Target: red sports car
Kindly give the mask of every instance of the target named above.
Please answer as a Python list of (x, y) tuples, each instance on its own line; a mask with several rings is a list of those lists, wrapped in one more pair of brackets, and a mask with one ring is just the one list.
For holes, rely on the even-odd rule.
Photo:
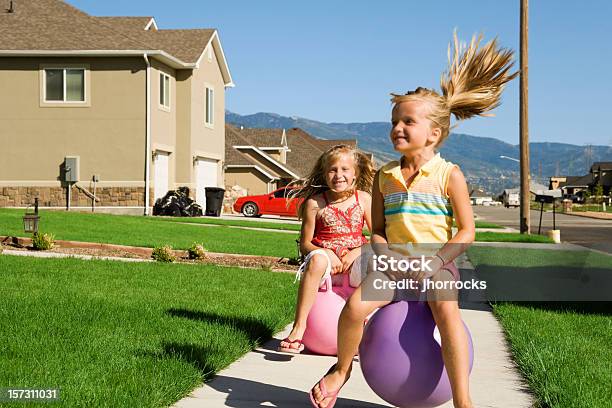
[(299, 199), (293, 199), (287, 207), (288, 200), (287, 195), (291, 188), (284, 187), (267, 194), (247, 196), (238, 198), (232, 207), (236, 212), (240, 212), (247, 217), (258, 217), (265, 214), (288, 216), (297, 216), (297, 210), (299, 203), (303, 200)]

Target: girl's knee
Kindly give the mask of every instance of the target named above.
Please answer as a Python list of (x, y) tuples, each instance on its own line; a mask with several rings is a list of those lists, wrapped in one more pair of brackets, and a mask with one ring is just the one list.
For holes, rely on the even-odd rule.
[(321, 254), (314, 254), (309, 261), (304, 273), (309, 274), (315, 274), (318, 276), (322, 276), (327, 268), (329, 261), (325, 255)]
[(367, 301), (363, 301), (360, 296), (351, 296), (343, 309), (342, 314), (348, 318), (355, 321), (362, 321), (376, 308), (373, 306)]
[(432, 301), (428, 301), (429, 306), (431, 310), (435, 320), (438, 325), (453, 321), (460, 318), (460, 313), (459, 311), (458, 302), (454, 301), (444, 301), (434, 300)]

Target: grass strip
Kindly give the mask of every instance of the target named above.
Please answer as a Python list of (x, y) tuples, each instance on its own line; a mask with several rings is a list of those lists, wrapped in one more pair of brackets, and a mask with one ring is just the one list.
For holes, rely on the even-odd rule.
[[(612, 402), (609, 390), (612, 389), (612, 349), (607, 345), (612, 344), (612, 306), (605, 302), (504, 303), (493, 304), (495, 314), (502, 326), (509, 341), (513, 357), (537, 399), (536, 407), (581, 408), (608, 408)], [(476, 267), (480, 265), (514, 266), (525, 268), (552, 267), (560, 265), (581, 265), (596, 268), (610, 268), (610, 257), (602, 254), (591, 252), (586, 256), (578, 256), (572, 251), (472, 247), (468, 251), (469, 258)]]
[(513, 242), (536, 243), (554, 243), (554, 241), (546, 236), (534, 234), (505, 233), (503, 232), (482, 232), (476, 231), (475, 237), (475, 241), (482, 242)]
[(231, 219), (231, 220), (219, 218), (195, 218), (161, 217), (155, 218), (160, 221), (175, 222), (181, 222), (199, 224), (230, 226), (256, 228), (271, 229), (300, 232), (301, 224), (268, 222), (264, 221), (237, 220)]
[[(160, 245), (170, 245), (175, 249), (186, 249), (194, 242), (202, 242), (207, 250), (214, 252), (289, 257), (296, 257), (296, 239), (298, 234), (227, 228), (209, 228), (196, 225), (181, 224), (174, 222), (165, 222), (153, 217), (79, 213), (55, 211), (41, 211), (40, 232), (52, 232), (57, 240), (67, 240), (116, 244), (151, 248)], [(23, 212), (12, 210), (0, 210), (0, 235), (24, 236), (22, 220)]]
[(20, 387), (60, 387), (62, 406), (156, 407), (169, 405), (186, 395), (196, 386), (280, 330), (291, 320), (295, 301), (291, 275), (265, 271), (200, 265), (177, 265), (65, 259), (41, 259), (0, 255), (0, 271), (3, 281), (0, 291), (0, 385)]
[[(160, 245), (169, 245), (176, 249), (187, 249), (193, 242), (202, 242), (207, 250), (215, 252), (286, 257), (297, 256), (297, 249), (295, 241), (299, 235), (276, 232), (231, 228), (224, 228), (238, 221), (217, 220), (202, 218), (167, 218), (85, 213), (41, 210), (40, 232), (52, 232), (57, 240), (67, 240), (116, 244), (153, 248)], [(549, 238), (538, 235), (525, 235), (513, 233), (476, 232), (476, 240), (487, 242), (521, 242), (552, 243)], [(22, 222), (23, 211), (10, 209), (0, 209), (0, 235), (24, 236)], [(209, 221), (218, 223), (219, 228), (201, 227)], [(258, 224), (254, 221), (240, 221), (241, 223)], [(286, 224), (293, 229), (300, 225)], [(263, 223), (269, 225), (275, 223)]]

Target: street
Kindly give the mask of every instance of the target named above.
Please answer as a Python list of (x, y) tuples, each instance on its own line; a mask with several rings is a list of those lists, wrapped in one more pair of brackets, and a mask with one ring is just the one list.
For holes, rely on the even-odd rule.
[[(612, 254), (612, 220), (602, 220), (556, 213), (556, 229), (561, 230), (561, 241), (567, 242), (606, 252)], [(473, 210), (480, 220), (489, 221), (504, 226), (519, 229), (519, 208), (513, 208), (478, 206), (473, 206)], [(552, 212), (544, 212), (542, 216), (542, 225), (541, 234), (546, 235), (547, 231), (551, 230), (553, 225), (553, 216)], [(530, 214), (531, 222), (531, 234), (537, 234), (540, 214), (539, 210), (531, 210)]]

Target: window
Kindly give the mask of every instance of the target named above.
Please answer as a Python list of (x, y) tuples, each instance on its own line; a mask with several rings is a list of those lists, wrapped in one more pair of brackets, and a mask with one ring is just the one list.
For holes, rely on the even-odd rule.
[(281, 189), (274, 192), (274, 197), (277, 198), (285, 198), (287, 190), (285, 189)]
[(206, 110), (205, 115), (205, 123), (212, 126), (214, 123), (214, 93), (212, 88), (206, 87), (206, 93), (205, 91), (206, 96), (205, 107)]
[(164, 73), (160, 73), (159, 90), (159, 95), (160, 97), (159, 104), (164, 107), (170, 110), (170, 77)]
[(85, 69), (81, 68), (55, 68), (53, 69), (44, 69), (45, 87), (45, 102), (85, 102)]

